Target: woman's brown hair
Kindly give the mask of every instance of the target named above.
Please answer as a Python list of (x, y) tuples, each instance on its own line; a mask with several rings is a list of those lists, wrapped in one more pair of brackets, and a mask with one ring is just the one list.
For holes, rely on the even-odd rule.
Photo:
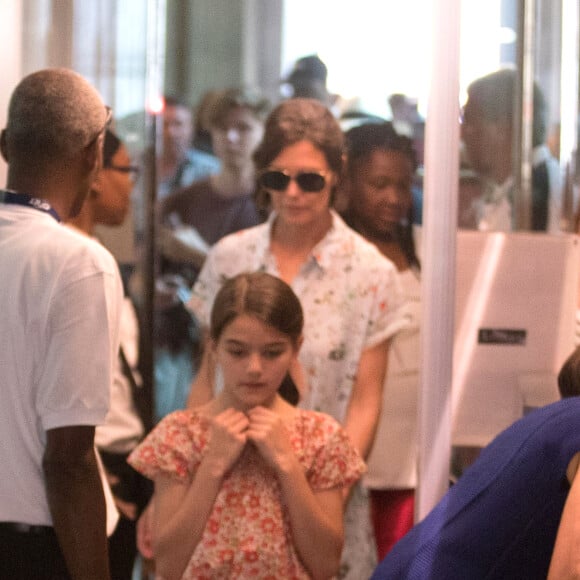
[(254, 153), (254, 162), (258, 172), (268, 167), (284, 148), (301, 141), (308, 141), (323, 153), (331, 170), (340, 176), (342, 170), (344, 153), (344, 136), (339, 124), (327, 107), (317, 100), (304, 98), (294, 98), (282, 102), (271, 112), (266, 122), (263, 140)]

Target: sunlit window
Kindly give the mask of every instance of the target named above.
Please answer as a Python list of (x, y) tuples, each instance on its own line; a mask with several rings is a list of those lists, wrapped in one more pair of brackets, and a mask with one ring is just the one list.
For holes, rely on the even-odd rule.
[[(429, 14), (432, 2), (428, 0), (409, 0), (402, 2), (391, 0), (289, 0), (284, 5), (284, 34), (282, 44), (282, 71), (288, 71), (296, 59), (307, 54), (317, 53), (329, 68), (328, 89), (347, 100), (360, 96), (371, 111), (382, 116), (391, 114), (386, 99), (391, 93), (404, 93), (418, 100), (420, 112), (425, 113), (430, 77), (431, 21)], [(465, 0), (463, 4), (461, 32), (461, 67), (460, 80), (462, 93), (471, 80), (500, 67), (500, 47), (502, 43), (515, 41), (513, 31), (502, 28), (500, 14), (501, 0), (491, 0), (484, 2)]]

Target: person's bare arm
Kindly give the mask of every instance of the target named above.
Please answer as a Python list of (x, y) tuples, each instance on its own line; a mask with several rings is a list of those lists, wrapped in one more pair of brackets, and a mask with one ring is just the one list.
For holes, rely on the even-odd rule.
[(548, 574), (548, 580), (580, 580), (580, 478), (577, 473), (580, 456), (578, 452), (570, 463), (568, 477), (571, 482), (571, 487), (564, 508), (560, 522)]
[(55, 530), (71, 576), (75, 580), (106, 580), (110, 577), (109, 572), (106, 531), (106, 511), (104, 495), (94, 450), (94, 426), (71, 426), (48, 430), (46, 446), (42, 465), (44, 473), (47, 496)]
[(153, 500), (151, 499), (141, 514), (137, 521), (136, 532), (136, 536), (137, 548), (141, 555), (146, 559), (154, 559), (153, 538), (153, 529), (154, 507)]
[(357, 377), (352, 392), (345, 420), (344, 428), (362, 457), (366, 458), (372, 446), (381, 409), (382, 395), (387, 366), (389, 341), (384, 341), (374, 347), (364, 350), (359, 363)]

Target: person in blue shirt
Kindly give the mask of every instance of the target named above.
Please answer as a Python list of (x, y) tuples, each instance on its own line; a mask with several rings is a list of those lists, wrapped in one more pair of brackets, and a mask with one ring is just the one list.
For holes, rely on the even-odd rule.
[[(427, 516), (402, 539), (376, 568), (371, 580), (396, 579), (446, 579), (545, 579), (550, 572), (549, 579), (578, 578), (572, 572), (580, 553), (575, 547), (579, 538), (575, 528), (580, 497), (580, 478), (575, 478), (580, 456), (580, 397), (570, 396), (562, 400), (534, 411), (515, 423), (495, 438), (482, 452), (479, 457)], [(559, 376), (561, 393), (564, 379), (569, 379), (574, 355), (565, 364)], [(579, 391), (577, 385), (575, 390), (565, 392), (573, 395)]]

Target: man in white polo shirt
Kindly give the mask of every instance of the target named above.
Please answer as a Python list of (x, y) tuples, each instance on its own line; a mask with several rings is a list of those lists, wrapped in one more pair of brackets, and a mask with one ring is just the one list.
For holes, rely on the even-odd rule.
[(111, 114), (94, 88), (76, 73), (65, 69), (48, 69), (26, 76), (13, 92), (9, 106), (7, 125), (0, 136), (0, 149), (8, 165), (7, 185), (0, 193), (0, 391), (2, 399), (0, 407), (0, 578), (18, 579), (64, 579), (105, 580), (109, 578), (105, 524), (105, 501), (94, 449), (94, 426), (103, 422), (107, 412), (112, 365), (117, 356), (119, 315), (123, 289), (114, 259), (100, 244), (65, 227), (59, 222), (77, 214), (101, 165), (103, 135)]

